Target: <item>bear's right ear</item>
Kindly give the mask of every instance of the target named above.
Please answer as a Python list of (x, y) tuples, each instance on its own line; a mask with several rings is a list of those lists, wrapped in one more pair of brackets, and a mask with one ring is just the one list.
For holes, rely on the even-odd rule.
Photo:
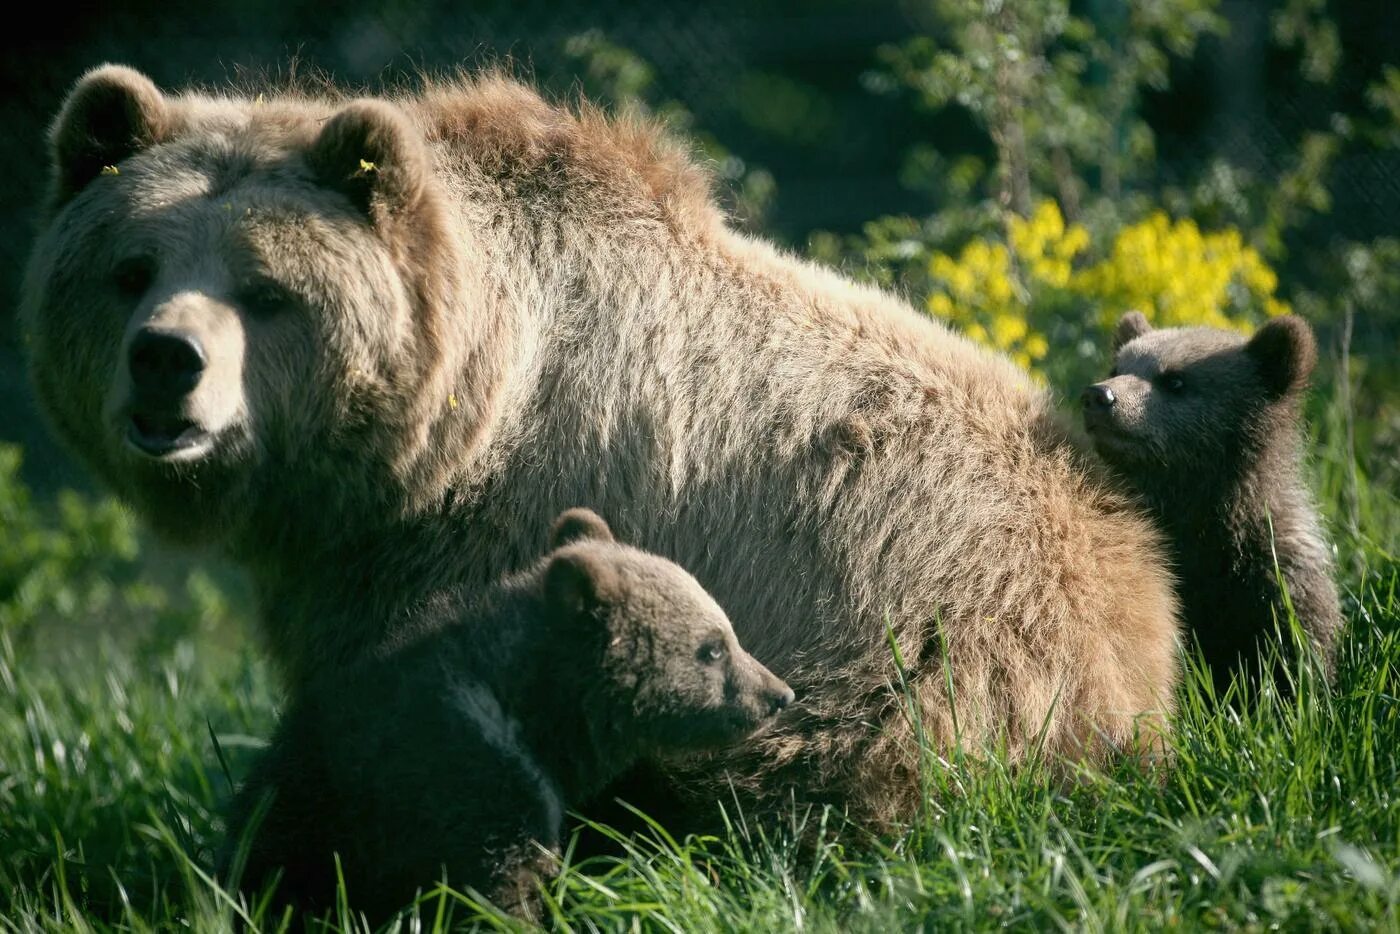
[(385, 101), (367, 98), (350, 102), (327, 121), (306, 155), (307, 162), (322, 184), (342, 194), (377, 227), (382, 228), (417, 205), (426, 191), (432, 171), (424, 139), (399, 108)]
[(63, 104), (49, 134), (53, 172), (49, 205), (51, 210), (63, 205), (108, 167), (162, 140), (167, 134), (169, 126), (169, 104), (149, 78), (134, 69), (110, 64), (93, 69), (80, 79)]
[(1136, 310), (1125, 313), (1120, 319), (1115, 327), (1112, 344), (1112, 351), (1115, 353), (1128, 342), (1153, 330), (1144, 314)]
[(551, 551), (572, 542), (586, 539), (607, 542), (614, 542), (615, 538), (606, 522), (593, 511), (585, 508), (572, 508), (561, 513), (554, 522), (549, 533), (548, 546)]
[(614, 568), (608, 561), (584, 548), (570, 550), (553, 558), (545, 571), (544, 588), (547, 600), (551, 607), (570, 616), (581, 615), (612, 601), (621, 582)]
[(1281, 396), (1304, 388), (1317, 361), (1316, 343), (1311, 329), (1303, 319), (1295, 315), (1285, 315), (1270, 320), (1259, 328), (1246, 346), (1248, 352), (1255, 360), (1266, 386), (1273, 394)]

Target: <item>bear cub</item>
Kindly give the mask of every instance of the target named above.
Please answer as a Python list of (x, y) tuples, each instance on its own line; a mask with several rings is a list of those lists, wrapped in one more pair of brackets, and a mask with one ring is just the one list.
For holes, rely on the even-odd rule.
[[(1302, 474), (1301, 404), (1317, 356), (1313, 333), (1302, 319), (1289, 315), (1270, 320), (1249, 339), (1225, 330), (1200, 327), (1154, 330), (1139, 311), (1122, 316), (1114, 334), (1114, 367), (1108, 378), (1085, 389), (1081, 398), (1085, 426), (1102, 458), (1141, 495), (1170, 541), (1185, 624), (1196, 635), (1218, 691), (1223, 691), (1238, 672), (1257, 682), (1259, 652), (1275, 634), (1275, 616), (1286, 627), (1280, 575), (1303, 630), (1330, 672), (1341, 618), (1330, 550)], [(1285, 636), (1279, 664), (1290, 664), (1292, 641)], [(1288, 684), (1281, 670), (1270, 673), (1281, 687)]]
[(548, 552), (538, 563), (474, 597), (446, 590), (407, 627), (417, 634), (346, 670), (324, 675), (298, 696), (234, 804), (222, 869), (252, 892), (281, 870), (277, 898), (311, 908), (334, 905), (337, 853), (353, 907), (384, 918), (444, 877), (456, 889), (472, 888), (510, 912), (530, 914), (535, 877), (549, 875), (561, 845), (565, 809), (592, 796), (639, 759), (708, 749), (738, 741), (762, 728), (795, 698), (790, 688), (738, 645), (726, 614), (688, 573), (668, 560), (619, 544), (597, 514), (576, 508), (555, 519)]

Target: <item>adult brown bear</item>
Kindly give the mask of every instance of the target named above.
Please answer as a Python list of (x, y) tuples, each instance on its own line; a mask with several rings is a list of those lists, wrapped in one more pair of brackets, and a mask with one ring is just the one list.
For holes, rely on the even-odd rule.
[(104, 480), (169, 537), (213, 544), (247, 567), (259, 595), (265, 637), (291, 688), (394, 637), (414, 608), (439, 586), (483, 585), (530, 561), (553, 515), (574, 503), (595, 507), (624, 539), (686, 566), (729, 612), (740, 640), (802, 698), (747, 754), (671, 770), (679, 785), (710, 796), (728, 780), (750, 805), (796, 798), (849, 805), (856, 818), (879, 822), (910, 813), (918, 796), (916, 734), (899, 691), (891, 642), (896, 643), (927, 734), (936, 744), (1005, 745), (1017, 757), (1042, 741), (1050, 755), (1093, 755), (1158, 731), (1176, 680), (1175, 605), (1157, 534), (1111, 487), (1026, 375), (898, 301), (726, 228), (699, 167), (651, 127), (558, 108), (503, 77), (451, 80), (390, 99), (335, 100), (269, 92), (252, 97), (163, 94), (139, 72), (105, 65), (79, 81), (52, 128), (53, 185), (22, 301), (36, 386), (56, 428)]

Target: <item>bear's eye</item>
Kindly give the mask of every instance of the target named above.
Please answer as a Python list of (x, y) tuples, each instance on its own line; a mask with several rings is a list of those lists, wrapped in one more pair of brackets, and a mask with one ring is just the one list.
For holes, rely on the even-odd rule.
[(698, 654), (700, 660), (704, 662), (713, 664), (722, 661), (726, 655), (726, 648), (722, 643), (715, 642), (708, 643), (701, 647)]
[(1185, 382), (1183, 378), (1179, 373), (1171, 372), (1159, 374), (1157, 381), (1158, 385), (1170, 392), (1176, 393), (1182, 391), (1185, 386)]
[(279, 284), (269, 281), (261, 281), (242, 288), (237, 297), (239, 302), (250, 316), (261, 318), (271, 318), (295, 305), (295, 299), (291, 292)]
[(117, 263), (113, 271), (113, 281), (119, 291), (128, 298), (139, 298), (147, 292), (155, 279), (156, 265), (153, 258), (146, 256), (137, 256), (124, 259)]

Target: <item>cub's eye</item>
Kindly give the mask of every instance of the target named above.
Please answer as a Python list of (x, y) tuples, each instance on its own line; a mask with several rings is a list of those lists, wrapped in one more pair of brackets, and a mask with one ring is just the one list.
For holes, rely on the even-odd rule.
[(137, 256), (124, 259), (117, 263), (113, 271), (113, 281), (117, 289), (127, 298), (138, 298), (148, 291), (155, 278), (156, 266), (154, 259), (147, 256)]
[(1185, 383), (1183, 378), (1180, 374), (1172, 372), (1167, 372), (1159, 375), (1157, 379), (1158, 385), (1170, 392), (1176, 393), (1181, 391), (1185, 388)]
[(270, 281), (262, 281), (251, 284), (240, 291), (237, 296), (238, 301), (251, 316), (259, 318), (270, 318), (294, 306), (296, 302), (294, 295), (281, 285)]
[(698, 656), (701, 661), (712, 664), (717, 663), (723, 660), (727, 654), (725, 646), (721, 643), (708, 643), (700, 648)]

